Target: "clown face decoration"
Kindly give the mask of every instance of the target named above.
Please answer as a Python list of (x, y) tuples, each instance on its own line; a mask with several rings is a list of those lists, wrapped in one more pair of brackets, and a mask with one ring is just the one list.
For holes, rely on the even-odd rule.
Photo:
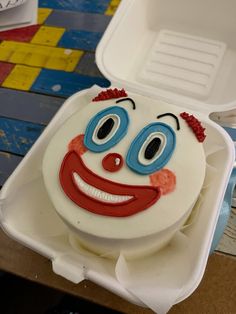
[(46, 150), (43, 162), (43, 174), (46, 187), (50, 197), (59, 215), (73, 228), (87, 233), (107, 238), (130, 238), (149, 235), (167, 228), (179, 221), (185, 214), (190, 212), (200, 192), (203, 183), (205, 172), (205, 156), (202, 143), (205, 138), (204, 129), (201, 124), (194, 116), (168, 104), (145, 97), (133, 94), (128, 94), (123, 90), (113, 89), (102, 92), (96, 97), (89, 104), (69, 118), (53, 137)]

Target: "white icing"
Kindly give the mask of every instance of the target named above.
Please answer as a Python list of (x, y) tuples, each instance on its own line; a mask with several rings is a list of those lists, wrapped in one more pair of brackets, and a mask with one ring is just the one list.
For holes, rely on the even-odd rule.
[(73, 173), (73, 177), (76, 184), (81, 191), (88, 196), (98, 200), (102, 202), (111, 203), (121, 203), (133, 198), (132, 196), (120, 195), (111, 194), (104, 191), (96, 188), (93, 186), (86, 183), (77, 173)]
[[(97, 102), (92, 102), (78, 111), (64, 123), (51, 140), (46, 150), (42, 166), (44, 179), (47, 191), (59, 215), (75, 230), (89, 234), (98, 239), (96, 246), (104, 239), (134, 239), (148, 236), (169, 230), (189, 212), (198, 197), (204, 180), (206, 163), (203, 145), (198, 142), (194, 134), (187, 124), (179, 115), (184, 110), (175, 106), (156, 100), (134, 94), (127, 93), (136, 102), (136, 110), (124, 103), (115, 104), (115, 99)], [(156, 116), (170, 111), (179, 118), (180, 130), (176, 132), (176, 149), (165, 167), (176, 175), (176, 186), (173, 192), (161, 196), (159, 200), (147, 209), (128, 217), (113, 217), (94, 214), (78, 206), (66, 196), (61, 187), (58, 176), (61, 163), (68, 150), (68, 145), (71, 140), (80, 134), (84, 134), (88, 121), (96, 114), (107, 107), (116, 105), (124, 108), (128, 113), (130, 121), (126, 136), (115, 146), (102, 153), (94, 153), (88, 150), (81, 156), (86, 167), (101, 177), (118, 183), (134, 185), (150, 185), (150, 177), (146, 175), (140, 175), (130, 170), (125, 162), (126, 155), (131, 143), (143, 127), (153, 122), (157, 122)], [(118, 153), (123, 157), (124, 163), (119, 171), (111, 172), (104, 170), (102, 163), (103, 158), (111, 153)], [(165, 116), (164, 122), (176, 130), (176, 124), (172, 117)], [(79, 220), (80, 224), (75, 223)], [(162, 121), (161, 117), (158, 121)]]

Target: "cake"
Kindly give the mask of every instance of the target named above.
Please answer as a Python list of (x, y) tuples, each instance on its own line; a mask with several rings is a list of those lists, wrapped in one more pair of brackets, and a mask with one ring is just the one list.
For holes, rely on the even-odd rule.
[(206, 163), (203, 142), (206, 136), (205, 131), (200, 121), (193, 115), (173, 105), (147, 97), (114, 88), (102, 91), (85, 106), (76, 112), (63, 123), (49, 142), (44, 155), (42, 168), (45, 187), (56, 211), (66, 224), (73, 235), (73, 243), (77, 243), (98, 255), (115, 258), (121, 253), (130, 259), (142, 257), (158, 250), (167, 244), (188, 218), (201, 190), (205, 175)]

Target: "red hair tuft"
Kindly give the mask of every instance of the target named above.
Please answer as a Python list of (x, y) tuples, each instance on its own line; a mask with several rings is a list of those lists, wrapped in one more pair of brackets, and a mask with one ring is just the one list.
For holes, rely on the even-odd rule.
[(199, 142), (203, 142), (205, 140), (206, 136), (204, 132), (205, 130), (205, 128), (203, 128), (200, 121), (192, 115), (189, 114), (185, 112), (182, 112), (180, 115), (187, 123), (190, 128), (192, 129), (196, 136)]
[(108, 89), (105, 91), (100, 92), (96, 97), (91, 100), (94, 101), (101, 101), (111, 99), (117, 98), (126, 97), (128, 96), (124, 89), (119, 90), (116, 88), (114, 89)]

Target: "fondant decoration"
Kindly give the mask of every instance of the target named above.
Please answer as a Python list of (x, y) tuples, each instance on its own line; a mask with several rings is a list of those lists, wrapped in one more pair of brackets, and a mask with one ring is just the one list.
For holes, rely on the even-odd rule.
[(174, 151), (176, 143), (175, 134), (173, 130), (168, 124), (156, 122), (149, 125), (143, 128), (131, 144), (126, 158), (126, 162), (129, 168), (138, 173), (144, 175), (150, 174), (164, 167), (167, 163), (171, 157)]
[(150, 176), (150, 181), (153, 186), (159, 186), (160, 190), (162, 195), (165, 195), (169, 193), (173, 192), (176, 186), (176, 177), (174, 173), (168, 169), (163, 169), (151, 175)]
[(105, 91), (100, 92), (96, 97), (94, 97), (92, 101), (100, 101), (107, 100), (115, 98), (127, 97), (128, 96), (124, 89), (119, 90), (116, 88), (114, 89), (108, 89)]
[(134, 111), (136, 108), (136, 106), (134, 100), (131, 98), (122, 98), (118, 100), (117, 99), (116, 103), (120, 103), (126, 101), (130, 101), (132, 103)]
[(158, 114), (157, 119), (162, 118), (168, 116), (170, 116), (174, 118), (176, 122), (177, 130), (180, 130), (180, 126), (179, 121), (177, 116), (172, 113), (165, 113), (160, 115), (159, 116)]
[(105, 121), (100, 127), (98, 130), (97, 134), (97, 138), (100, 140), (104, 139), (105, 138), (109, 135), (113, 128), (113, 127), (115, 124), (114, 118), (112, 116), (106, 120)]
[(84, 136), (85, 135), (81, 134), (72, 139), (68, 146), (69, 151), (74, 151), (79, 155), (80, 155), (84, 154), (87, 150), (88, 149), (84, 146), (83, 142), (84, 144)]
[(127, 111), (123, 108), (116, 106), (114, 106), (103, 110), (95, 115), (90, 121), (86, 129), (84, 139), (84, 143), (85, 147), (91, 151), (96, 152), (102, 152), (107, 150), (114, 146), (126, 135), (129, 123), (129, 117)]
[(145, 159), (150, 160), (152, 160), (155, 156), (159, 150), (161, 146), (162, 142), (160, 138), (158, 137), (154, 137), (149, 143), (146, 147), (144, 154)]
[(117, 217), (124, 217), (132, 215), (144, 210), (154, 204), (159, 198), (161, 194), (160, 189), (154, 186), (128, 185), (114, 182), (103, 178), (99, 176), (86, 167), (81, 157), (73, 151), (68, 153), (67, 153), (62, 163), (60, 171), (60, 182), (64, 191), (71, 200), (81, 207), (96, 214)]
[(122, 156), (120, 154), (114, 153), (110, 153), (103, 158), (102, 163), (104, 169), (111, 172), (115, 172), (121, 169), (123, 165), (124, 161)]
[(191, 129), (192, 129), (196, 136), (199, 142), (204, 142), (204, 141), (206, 137), (205, 132), (204, 134), (205, 128), (203, 128), (200, 121), (192, 115), (191, 115), (186, 112), (182, 112), (180, 115), (187, 123)]

